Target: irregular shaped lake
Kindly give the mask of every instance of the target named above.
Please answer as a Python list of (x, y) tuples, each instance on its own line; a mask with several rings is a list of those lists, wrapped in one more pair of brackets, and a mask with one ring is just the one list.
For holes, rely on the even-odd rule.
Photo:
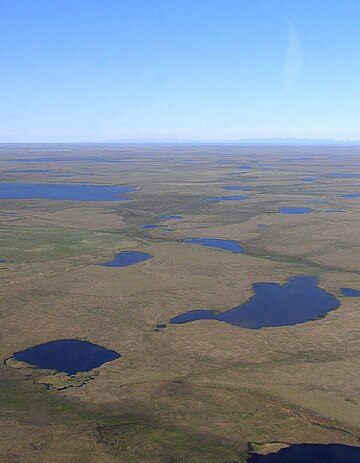
[(280, 208), (280, 213), (283, 214), (304, 214), (312, 212), (313, 210), (312, 208), (302, 207), (282, 207), (284, 208)]
[(310, 182), (314, 182), (320, 179), (318, 178), (320, 177), (306, 177), (308, 178), (303, 178), (302, 181)]
[(360, 176), (360, 174), (358, 173), (330, 173), (332, 174), (328, 174), (327, 177), (338, 178), (359, 178)]
[(283, 286), (276, 283), (256, 283), (251, 286), (255, 295), (246, 302), (228, 311), (219, 313), (208, 310), (194, 310), (170, 319), (170, 324), (180, 324), (200, 320), (213, 320), (220, 321), (244, 328), (257, 329), (268, 327), (294, 325), (322, 317), (332, 310), (338, 309), (340, 302), (333, 296), (317, 286), (318, 278), (311, 276), (298, 276), (289, 279)]
[(234, 186), (227, 186), (223, 187), (224, 190), (231, 191), (235, 191), (237, 190), (246, 191), (250, 189), (246, 187)]
[(183, 240), (184, 243), (197, 244), (205, 246), (213, 247), (221, 249), (230, 251), (237, 254), (241, 254), (245, 252), (244, 251), (241, 246), (241, 245), (231, 240), (222, 239), (208, 238), (194, 238), (190, 239)]
[(8, 183), (0, 183), (0, 199), (36, 199), (86, 201), (112, 201), (129, 200), (122, 194), (135, 191), (135, 188), (127, 186), (98, 185), (80, 184), (30, 184)]
[(248, 198), (247, 196), (226, 196), (222, 197), (214, 197), (208, 198), (208, 201), (235, 201), (244, 200)]
[(163, 225), (157, 224), (147, 224), (149, 225), (145, 225), (139, 228), (148, 229), (153, 229), (161, 227), (163, 227)]
[(109, 262), (102, 264), (98, 264), (99, 266), (112, 267), (124, 267), (145, 261), (154, 257), (150, 254), (142, 252), (130, 251), (125, 251), (118, 254), (116, 254), (113, 260)]
[(55, 370), (59, 372), (64, 372), (69, 375), (73, 375), (79, 372), (89, 371), (107, 362), (112, 361), (122, 356), (116, 352), (90, 342), (73, 339), (63, 339), (41, 344), (13, 354), (15, 359), (43, 369)]
[(360, 448), (345, 445), (335, 444), (322, 445), (320, 444), (301, 444), (297, 445), (293, 445), (287, 448), (282, 449), (277, 452), (266, 455), (251, 454), (248, 460), (248, 463), (359, 463), (360, 459)]
[(343, 296), (352, 297), (360, 297), (360, 290), (356, 290), (351, 288), (340, 288), (341, 293)]
[(342, 197), (351, 198), (355, 198), (360, 197), (360, 194), (356, 194), (356, 193), (354, 194), (346, 194), (342, 195)]

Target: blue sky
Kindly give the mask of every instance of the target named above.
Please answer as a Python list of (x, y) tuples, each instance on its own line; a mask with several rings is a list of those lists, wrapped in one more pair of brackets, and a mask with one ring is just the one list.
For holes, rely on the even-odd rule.
[(130, 139), (169, 139), (224, 140), (258, 137), (360, 138), (360, 2), (355, 0), (46, 0), (0, 0), (0, 141), (96, 141)]

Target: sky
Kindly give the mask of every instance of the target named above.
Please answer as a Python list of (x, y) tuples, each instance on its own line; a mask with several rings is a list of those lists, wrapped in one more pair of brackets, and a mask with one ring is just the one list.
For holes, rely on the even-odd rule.
[(0, 0), (0, 142), (34, 142), (107, 141), (160, 139), (197, 140), (202, 141), (289, 137), (360, 139), (360, 0), (54, 0)]

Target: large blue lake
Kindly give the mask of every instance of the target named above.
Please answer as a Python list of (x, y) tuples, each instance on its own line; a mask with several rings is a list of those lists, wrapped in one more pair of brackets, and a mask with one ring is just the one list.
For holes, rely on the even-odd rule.
[(154, 257), (152, 255), (144, 252), (130, 251), (125, 251), (120, 253), (116, 254), (113, 260), (109, 262), (101, 264), (97, 264), (100, 266), (109, 267), (124, 267), (145, 261)]
[(216, 320), (244, 328), (257, 329), (268, 327), (294, 325), (322, 317), (330, 311), (338, 308), (341, 304), (335, 297), (319, 287), (317, 278), (312, 276), (298, 276), (289, 279), (283, 286), (276, 283), (256, 283), (251, 286), (255, 294), (246, 302), (228, 311), (219, 313), (209, 310), (194, 310), (170, 319), (170, 324), (179, 324), (202, 320)]
[(196, 244), (217, 248), (230, 251), (237, 254), (241, 254), (245, 252), (244, 251), (241, 246), (241, 245), (231, 240), (224, 239), (206, 238), (192, 238), (184, 240), (185, 243)]
[(277, 452), (266, 455), (251, 454), (248, 460), (248, 463), (360, 463), (360, 447), (346, 446), (348, 445), (332, 444), (325, 445), (317, 444), (300, 444), (298, 445), (293, 445), (287, 448), (282, 449)]
[(123, 194), (135, 191), (135, 188), (128, 186), (96, 185), (68, 183), (69, 184), (36, 184), (28, 183), (24, 184), (16, 183), (0, 183), (0, 199), (37, 199), (60, 200), (97, 201), (117, 201), (130, 199)]
[(19, 361), (25, 362), (43, 369), (48, 369), (66, 373), (72, 375), (77, 373), (91, 370), (98, 367), (106, 362), (112, 361), (122, 356), (114, 351), (106, 349), (103, 347), (89, 342), (73, 339), (63, 339), (41, 344), (21, 351), (14, 354), (14, 358)]

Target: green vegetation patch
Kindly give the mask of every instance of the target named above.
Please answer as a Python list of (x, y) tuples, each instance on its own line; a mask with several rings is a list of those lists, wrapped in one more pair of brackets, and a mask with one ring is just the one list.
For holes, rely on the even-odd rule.
[(215, 441), (205, 436), (193, 434), (176, 429), (170, 429), (144, 424), (120, 424), (122, 425), (104, 426), (98, 426), (97, 430), (98, 438), (101, 442), (111, 447), (117, 455), (126, 456), (128, 462), (175, 463), (240, 463), (246, 461), (246, 455), (240, 456), (238, 451), (223, 443)]
[(13, 227), (0, 229), (0, 258), (13, 261), (30, 262), (37, 262), (62, 259), (87, 255), (107, 255), (112, 252), (117, 252), (137, 246), (141, 244), (140, 242), (116, 233), (97, 232), (93, 231), (73, 229), (33, 227)]

